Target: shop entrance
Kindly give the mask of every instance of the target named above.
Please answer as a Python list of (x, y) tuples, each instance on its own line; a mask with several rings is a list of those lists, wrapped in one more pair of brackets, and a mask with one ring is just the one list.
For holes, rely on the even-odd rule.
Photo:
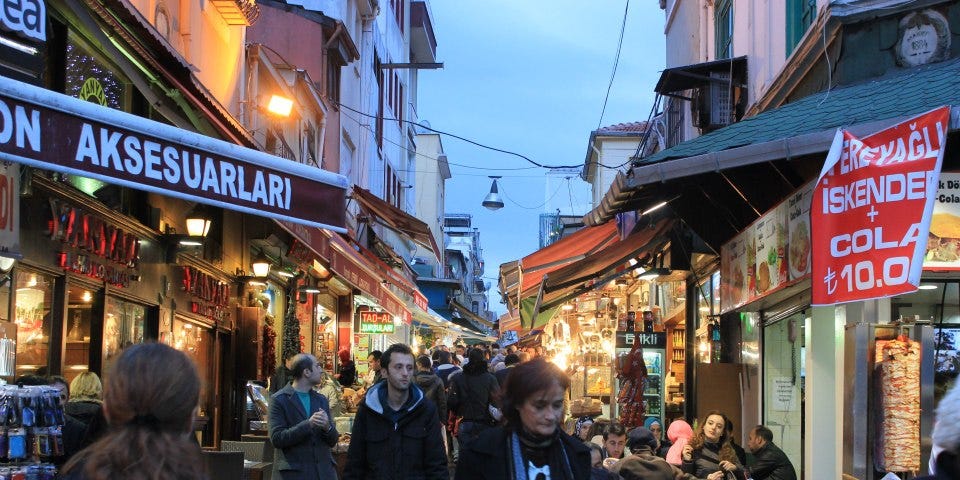
[(764, 326), (763, 331), (763, 400), (763, 424), (773, 432), (774, 437), (773, 442), (786, 453), (794, 467), (799, 469), (797, 478), (802, 478), (805, 430), (804, 423), (805, 376), (805, 326), (810, 319), (804, 312), (793, 314)]

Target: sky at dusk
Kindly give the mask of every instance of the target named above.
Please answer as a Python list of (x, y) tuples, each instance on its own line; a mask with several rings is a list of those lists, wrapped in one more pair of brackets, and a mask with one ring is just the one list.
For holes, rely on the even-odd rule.
[[(614, 61), (626, 0), (569, 1), (565, 0), (432, 0), (430, 5), (438, 44), (437, 55), (444, 69), (421, 71), (418, 93), (418, 116), (433, 128), (461, 136), (483, 144), (521, 154), (539, 163), (550, 165), (583, 165), (590, 132), (597, 128)], [(444, 135), (441, 140), (453, 174), (446, 184), (446, 212), (473, 214), (473, 225), (479, 228), (491, 307), (498, 315), (506, 312), (496, 286), (500, 264), (526, 256), (538, 248), (539, 214), (560, 209), (567, 214), (571, 206), (581, 215), (590, 201), (589, 185), (577, 176), (556, 178), (547, 184), (545, 169), (535, 168), (520, 157), (487, 150)], [(629, 5), (619, 63), (601, 125), (647, 120), (654, 98), (653, 89), (665, 64), (664, 14), (656, 0), (633, 0)], [(506, 207), (492, 212), (479, 205), (490, 189), (489, 175), (501, 175), (500, 188)]]

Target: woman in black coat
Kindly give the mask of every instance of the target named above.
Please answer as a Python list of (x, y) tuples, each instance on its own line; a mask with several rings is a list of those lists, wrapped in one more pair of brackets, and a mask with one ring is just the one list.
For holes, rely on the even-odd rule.
[(682, 471), (703, 480), (745, 480), (745, 472), (731, 444), (731, 440), (726, 428), (726, 416), (713, 410), (706, 415), (697, 432), (688, 444), (684, 446), (682, 453)]
[(590, 451), (582, 442), (566, 434), (561, 427), (566, 393), (570, 386), (570, 380), (557, 366), (539, 359), (517, 365), (507, 379), (501, 398), (503, 425), (486, 430), (476, 441), (461, 449), (455, 480), (485, 479), (490, 480), (535, 480), (540, 476), (554, 480), (575, 480), (591, 478)]

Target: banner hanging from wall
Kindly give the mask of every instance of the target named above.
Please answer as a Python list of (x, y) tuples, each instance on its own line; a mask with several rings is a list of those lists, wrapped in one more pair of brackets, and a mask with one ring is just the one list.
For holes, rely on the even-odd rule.
[(915, 291), (919, 284), (938, 184), (951, 108), (945, 106), (918, 116), (861, 139), (846, 131), (838, 130), (814, 190), (811, 209), (812, 264), (812, 305), (827, 305), (892, 296)]

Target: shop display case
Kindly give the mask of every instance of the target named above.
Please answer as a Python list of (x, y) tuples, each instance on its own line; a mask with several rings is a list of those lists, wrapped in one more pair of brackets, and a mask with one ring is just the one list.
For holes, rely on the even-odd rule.
[(646, 389), (644, 389), (643, 396), (646, 408), (646, 417), (656, 417), (663, 425), (664, 401), (664, 377), (663, 372), (664, 362), (664, 351), (660, 349), (645, 348), (643, 356), (648, 372)]

